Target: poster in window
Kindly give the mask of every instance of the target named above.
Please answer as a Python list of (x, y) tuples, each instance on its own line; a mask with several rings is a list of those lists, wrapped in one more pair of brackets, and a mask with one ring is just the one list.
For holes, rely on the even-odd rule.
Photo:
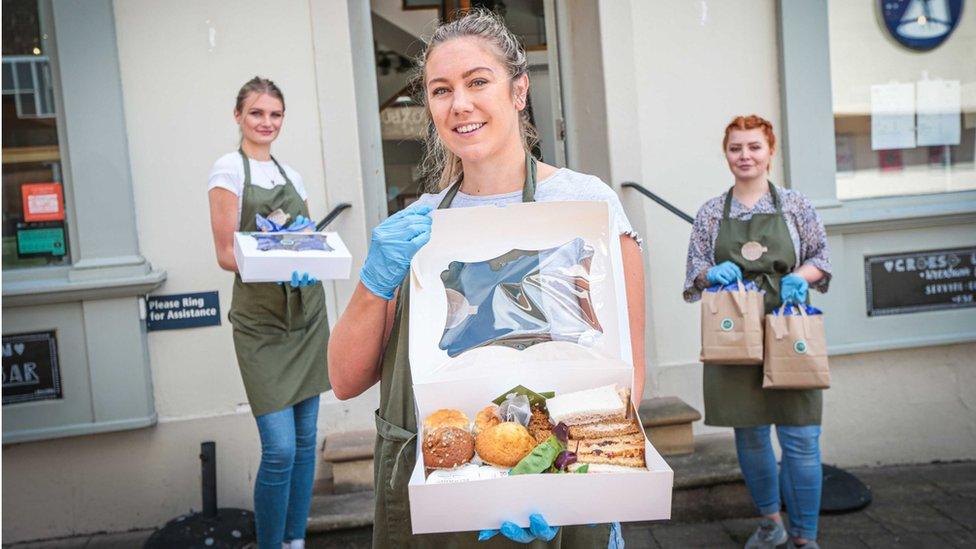
[(873, 150), (884, 150), (910, 148), (914, 148), (916, 143), (915, 122), (915, 85), (911, 83), (892, 83), (871, 86), (871, 133)]
[(65, 220), (63, 191), (60, 183), (51, 182), (47, 183), (26, 183), (21, 185), (21, 190), (24, 221), (28, 222), (61, 221)]
[(58, 357), (56, 331), (45, 331), (41, 332), (10, 335), (2, 336), (2, 405), (62, 398), (62, 388)]
[(879, 165), (882, 172), (891, 172), (903, 170), (903, 162), (902, 151), (899, 149), (895, 149), (891, 150), (884, 150), (878, 151), (879, 161)]
[(959, 145), (961, 138), (961, 91), (960, 82), (956, 80), (925, 80), (917, 82), (917, 146)]

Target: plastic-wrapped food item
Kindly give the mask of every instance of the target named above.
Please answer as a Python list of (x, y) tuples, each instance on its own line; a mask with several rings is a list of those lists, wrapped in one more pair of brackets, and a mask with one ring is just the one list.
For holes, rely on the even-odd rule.
[(300, 251), (312, 250), (327, 251), (333, 251), (333, 248), (328, 244), (326, 235), (317, 233), (284, 233), (251, 233), (257, 242), (257, 249), (261, 251), (277, 250)]
[(511, 393), (505, 397), (507, 398), (499, 405), (498, 413), (502, 421), (507, 421), (516, 422), (527, 427), (532, 416), (532, 412), (529, 399), (526, 395)]
[(487, 345), (504, 345), (521, 350), (529, 346), (546, 341), (569, 341), (590, 347), (603, 332), (590, 300), (590, 265), (594, 252), (582, 239), (577, 238), (561, 246), (539, 251), (514, 250), (490, 260), (470, 263), (454, 262), (440, 275), (446, 289), (448, 304), (448, 316), (439, 346), (452, 357), (470, 349)]

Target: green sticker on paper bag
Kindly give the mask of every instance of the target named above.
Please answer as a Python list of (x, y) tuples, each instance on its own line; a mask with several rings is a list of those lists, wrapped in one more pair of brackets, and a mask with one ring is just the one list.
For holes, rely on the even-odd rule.
[(52, 228), (20, 229), (17, 232), (18, 255), (30, 255), (47, 254), (55, 256), (60, 256), (65, 255), (65, 240), (64, 229), (60, 227)]

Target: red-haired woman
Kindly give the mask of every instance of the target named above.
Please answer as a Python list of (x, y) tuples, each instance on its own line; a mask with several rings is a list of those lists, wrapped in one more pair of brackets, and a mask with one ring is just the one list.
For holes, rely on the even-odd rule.
[[(831, 270), (824, 225), (809, 200), (796, 191), (776, 186), (766, 179), (776, 143), (772, 123), (756, 115), (736, 117), (726, 128), (722, 147), (735, 182), (730, 190), (706, 202), (695, 218), (688, 250), (684, 299), (689, 302), (697, 301), (706, 287), (742, 279), (755, 282), (765, 293), (765, 307), (767, 312), (785, 302), (806, 303), (808, 286), (826, 292)], [(734, 366), (705, 364), (704, 373), (705, 424), (734, 428), (738, 459), (748, 488), (763, 520), (746, 543), (747, 548), (771, 548), (789, 541), (789, 546), (815, 548), (822, 481), (819, 441), (822, 405), (821, 390), (762, 390), (762, 366)], [(770, 439), (770, 427), (775, 423), (782, 452), (782, 464), (777, 474), (777, 463)], [(790, 523), (788, 535), (780, 516), (780, 494), (785, 498)], [(756, 258), (755, 250), (764, 250)]]

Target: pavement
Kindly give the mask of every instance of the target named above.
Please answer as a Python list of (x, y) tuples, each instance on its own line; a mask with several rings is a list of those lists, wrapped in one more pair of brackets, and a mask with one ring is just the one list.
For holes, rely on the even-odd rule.
[[(976, 547), (976, 461), (848, 469), (872, 489), (873, 502), (865, 509), (853, 513), (821, 516), (818, 543), (825, 548), (917, 548)], [(651, 522), (627, 523), (623, 525), (624, 538), (630, 548), (741, 547), (757, 524), (756, 519), (731, 518), (719, 520)], [(143, 531), (77, 537), (3, 546), (19, 549), (138, 549), (153, 531)], [(371, 527), (360, 527), (313, 535), (307, 541), (307, 549), (364, 549), (370, 547)]]

